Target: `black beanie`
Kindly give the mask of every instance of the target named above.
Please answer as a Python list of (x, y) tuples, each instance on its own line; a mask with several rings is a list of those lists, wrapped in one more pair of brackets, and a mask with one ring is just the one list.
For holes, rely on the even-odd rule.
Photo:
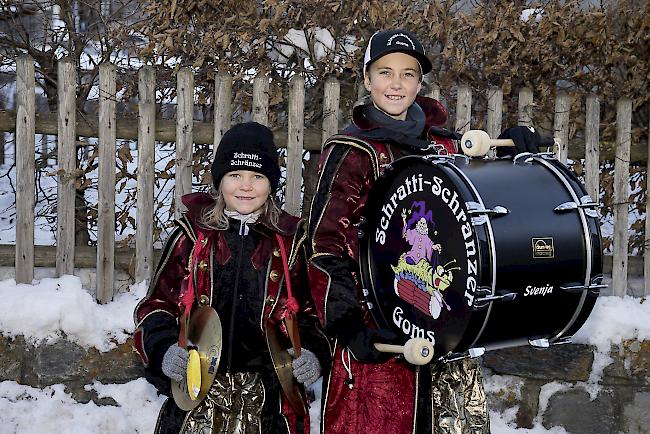
[(276, 147), (273, 141), (273, 134), (267, 127), (255, 122), (246, 122), (234, 126), (223, 135), (216, 152), (211, 168), (211, 172), (214, 186), (218, 190), (222, 177), (229, 172), (239, 170), (247, 170), (263, 174), (269, 179), (272, 193), (276, 190), (280, 176), (280, 170)]

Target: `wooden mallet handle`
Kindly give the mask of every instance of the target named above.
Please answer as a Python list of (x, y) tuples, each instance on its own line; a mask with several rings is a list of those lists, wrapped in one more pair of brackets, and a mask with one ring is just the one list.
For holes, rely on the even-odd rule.
[(514, 143), (511, 139), (490, 139), (489, 135), (484, 131), (480, 130), (470, 130), (463, 134), (461, 141), (461, 147), (464, 154), (472, 157), (485, 156), (491, 147), (502, 146), (515, 146)]
[(376, 343), (374, 345), (377, 350), (381, 352), (403, 354), (406, 360), (410, 363), (416, 365), (423, 365), (428, 363), (432, 360), (434, 353), (433, 345), (428, 340), (420, 338), (411, 338), (403, 346), (399, 345)]

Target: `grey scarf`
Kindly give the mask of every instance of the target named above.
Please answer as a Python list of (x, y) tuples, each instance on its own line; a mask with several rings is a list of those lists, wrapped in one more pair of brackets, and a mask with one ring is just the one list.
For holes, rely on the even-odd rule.
[(402, 145), (406, 145), (419, 150), (423, 150), (427, 149), (429, 144), (426, 139), (420, 138), (426, 124), (426, 115), (417, 103), (414, 103), (408, 108), (405, 120), (397, 120), (388, 115), (371, 104), (364, 106), (361, 114), (375, 126), (368, 130), (361, 130), (354, 125), (350, 125), (344, 132), (353, 133), (354, 135), (382, 141), (390, 140)]

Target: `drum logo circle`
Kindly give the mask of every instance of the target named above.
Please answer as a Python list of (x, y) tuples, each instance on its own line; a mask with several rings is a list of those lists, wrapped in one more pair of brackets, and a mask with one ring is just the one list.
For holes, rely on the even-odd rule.
[(428, 338), (440, 350), (449, 350), (457, 344), (465, 329), (474, 301), (479, 280), (478, 248), (472, 225), (472, 221), (460, 192), (447, 174), (438, 168), (423, 164), (410, 165), (395, 176), (377, 182), (383, 198), (372, 197), (373, 226), (368, 245), (369, 264), (375, 300), (386, 322), (406, 338)]

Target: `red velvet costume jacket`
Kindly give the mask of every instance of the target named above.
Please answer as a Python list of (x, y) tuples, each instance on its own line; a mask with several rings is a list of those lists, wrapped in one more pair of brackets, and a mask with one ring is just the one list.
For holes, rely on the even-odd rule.
[[(225, 231), (207, 229), (197, 224), (203, 210), (213, 205), (212, 197), (203, 193), (193, 193), (182, 198), (189, 211), (177, 223), (177, 227), (167, 243), (146, 297), (137, 306), (134, 315), (137, 326), (134, 335), (135, 346), (144, 364), (146, 378), (163, 393), (170, 396), (170, 380), (161, 371), (162, 357), (169, 346), (178, 341), (178, 322), (181, 312), (181, 286), (186, 275), (194, 279), (195, 297), (194, 306), (205, 305), (218, 306), (220, 295), (213, 290), (219, 285), (214, 281), (228, 276), (215, 276), (213, 270), (228, 263), (236, 253), (226, 242)], [(250, 323), (257, 322), (257, 335), (264, 336), (268, 327), (278, 327), (284, 332), (280, 320), (287, 307), (287, 296), (283, 265), (275, 234), (279, 232), (288, 255), (293, 293), (300, 305), (299, 320), (303, 347), (314, 351), (324, 366), (329, 348), (316, 326), (317, 322), (305, 280), (305, 273), (300, 271), (301, 266), (300, 243), (297, 218), (283, 212), (278, 223), (279, 230), (273, 229), (264, 215), (250, 228), (260, 240), (249, 257), (243, 258), (251, 262), (254, 276), (249, 276), (249, 282), (264, 282), (260, 289), (252, 288), (253, 293), (259, 294), (260, 300), (247, 301), (247, 306), (259, 306), (259, 310), (251, 313)], [(266, 397), (262, 414), (263, 432), (287, 432), (285, 427), (290, 427), (290, 432), (295, 433), (299, 423), (293, 410), (281, 393), (272, 365), (268, 366), (268, 349), (263, 339), (251, 339), (246, 342), (258, 346), (253, 350), (263, 356), (259, 366), (239, 366), (249, 360), (237, 360), (224, 368), (225, 361), (223, 356), (217, 372), (240, 372), (244, 370), (261, 371), (263, 380), (266, 374), (273, 376), (270, 391), (265, 380)], [(156, 432), (177, 432), (185, 415), (170, 398), (162, 408)], [(275, 427), (264, 428), (264, 413), (274, 412), (283, 414), (282, 431)], [(230, 336), (223, 336), (224, 348), (232, 337), (236, 330), (230, 329)], [(305, 433), (309, 432), (308, 416), (305, 420)], [(238, 329), (244, 319), (238, 317)]]
[[(321, 425), (322, 431), (327, 434), (362, 433), (367, 434), (431, 432), (432, 418), (436, 417), (431, 393), (432, 375), (428, 367), (414, 367), (394, 357), (387, 357), (361, 362), (356, 360), (353, 343), (372, 349), (374, 324), (363, 301), (359, 277), (357, 225), (361, 219), (368, 194), (379, 174), (382, 166), (414, 151), (390, 140), (380, 141), (346, 136), (345, 132), (329, 139), (325, 144), (319, 167), (320, 175), (316, 194), (313, 200), (308, 229), (309, 273), (312, 292), (321, 322), (330, 338), (336, 342), (329, 379), (325, 377), (323, 395), (324, 404)], [(416, 102), (426, 114), (426, 124), (421, 137), (429, 142), (430, 149), (422, 153), (456, 152), (452, 137), (431, 134), (447, 120), (447, 112), (439, 102), (429, 98), (417, 97)], [(354, 136), (364, 137), (363, 132), (373, 127), (361, 113), (363, 106), (357, 106), (353, 115)]]

